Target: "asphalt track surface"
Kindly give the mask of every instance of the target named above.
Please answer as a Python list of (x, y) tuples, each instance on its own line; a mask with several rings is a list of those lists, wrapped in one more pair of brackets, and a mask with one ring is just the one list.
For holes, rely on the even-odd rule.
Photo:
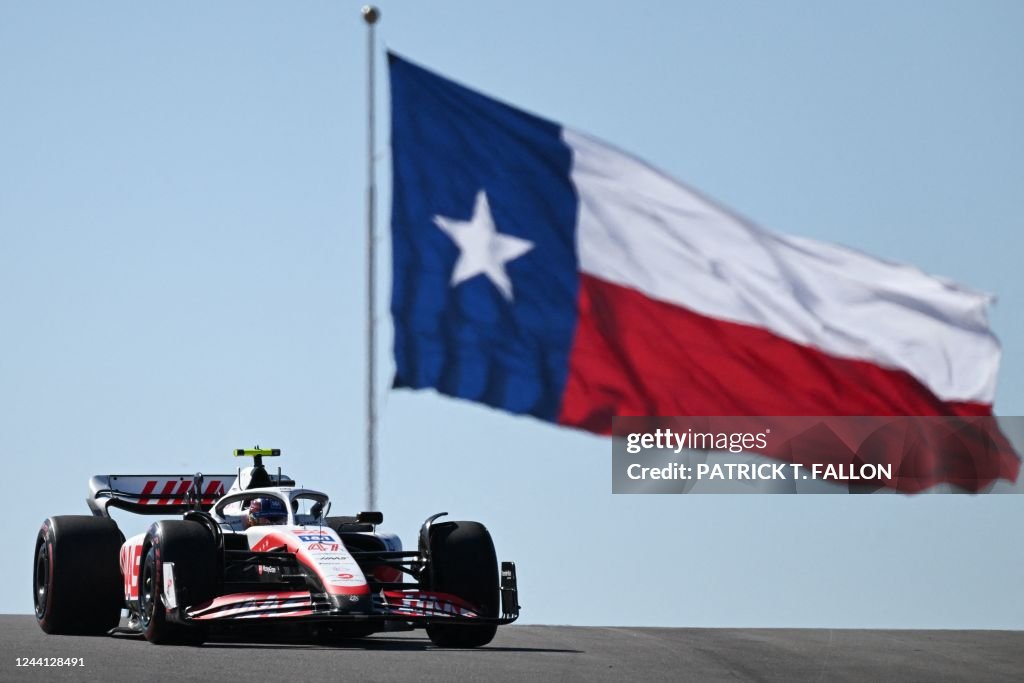
[[(280, 643), (212, 642), (199, 647), (160, 647), (133, 638), (49, 636), (40, 631), (32, 616), (0, 615), (0, 640), (3, 644), (0, 680), (175, 681), (389, 681), (581, 681), (662, 680), (841, 681), (890, 680), (939, 681), (1024, 680), (1024, 632), (996, 631), (893, 631), (871, 630), (631, 628), (544, 626), (512, 626), (501, 628), (490, 646), (475, 650), (443, 650), (432, 647), (421, 631), (374, 636), (333, 647)], [(17, 657), (83, 657), (86, 666), (74, 668), (15, 667)]]

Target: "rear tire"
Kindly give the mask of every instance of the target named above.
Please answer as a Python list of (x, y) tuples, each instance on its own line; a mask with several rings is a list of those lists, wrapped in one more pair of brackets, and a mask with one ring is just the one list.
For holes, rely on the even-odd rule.
[(120, 549), (124, 539), (115, 522), (111, 518), (88, 516), (54, 516), (45, 521), (36, 539), (33, 569), (33, 589), (36, 619), (43, 631), (52, 634), (102, 635), (118, 625), (124, 601), (123, 586), (119, 562)]
[(164, 604), (164, 563), (173, 563), (175, 594), (178, 610), (210, 600), (216, 595), (217, 561), (217, 548), (209, 531), (201, 523), (189, 521), (167, 521), (158, 523), (148, 537), (139, 577), (139, 600), (140, 620), (146, 640), (159, 645), (200, 645), (206, 639), (206, 629), (200, 625), (177, 623), (168, 617), (168, 611)]
[[(477, 608), (479, 616), (493, 618), (499, 615), (498, 567), (493, 542), (487, 529), (477, 522), (458, 521), (433, 524), (430, 528), (429, 545), (430, 560), (426, 569), (428, 590), (452, 594), (466, 601)], [(437, 647), (454, 648), (472, 648), (486, 645), (494, 638), (497, 628), (496, 624), (462, 625), (431, 623), (425, 628), (430, 639)]]

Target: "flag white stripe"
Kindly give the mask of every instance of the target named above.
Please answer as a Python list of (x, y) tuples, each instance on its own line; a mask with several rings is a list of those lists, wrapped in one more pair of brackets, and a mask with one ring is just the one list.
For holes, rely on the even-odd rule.
[(577, 234), (580, 269), (587, 274), (640, 291), (646, 295), (715, 318), (761, 327), (793, 342), (809, 345), (838, 357), (863, 360), (909, 372), (942, 400), (993, 403), (1000, 355), (999, 346), (987, 323), (988, 295), (924, 273), (914, 267), (884, 261), (844, 247), (809, 239), (773, 233), (742, 219), (639, 160), (585, 134), (563, 128), (563, 138), (573, 152), (572, 179), (580, 199)]

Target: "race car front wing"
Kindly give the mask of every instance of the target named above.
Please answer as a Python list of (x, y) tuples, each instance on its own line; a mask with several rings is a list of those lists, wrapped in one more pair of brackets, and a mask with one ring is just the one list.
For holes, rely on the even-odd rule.
[(185, 623), (262, 618), (313, 621), (362, 622), (375, 621), (395, 621), (423, 624), (432, 622), (506, 625), (518, 620), (519, 610), (516, 571), (513, 562), (501, 562), (501, 617), (488, 617), (480, 614), (477, 607), (454, 595), (420, 589), (402, 590), (381, 590), (373, 595), (373, 613), (345, 612), (333, 606), (325, 594), (299, 590), (243, 592), (225, 594), (206, 603), (183, 609), (178, 616)]

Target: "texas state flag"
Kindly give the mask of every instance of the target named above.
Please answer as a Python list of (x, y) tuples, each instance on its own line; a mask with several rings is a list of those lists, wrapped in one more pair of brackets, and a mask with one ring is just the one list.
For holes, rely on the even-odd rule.
[(484, 96), (391, 54), (393, 189), (392, 225), (396, 387), (432, 388), (449, 395), (599, 433), (609, 433), (615, 415), (990, 415), (1001, 349), (985, 318), (990, 297), (908, 266), (878, 259), (845, 247), (764, 230), (636, 158), (598, 140)]

